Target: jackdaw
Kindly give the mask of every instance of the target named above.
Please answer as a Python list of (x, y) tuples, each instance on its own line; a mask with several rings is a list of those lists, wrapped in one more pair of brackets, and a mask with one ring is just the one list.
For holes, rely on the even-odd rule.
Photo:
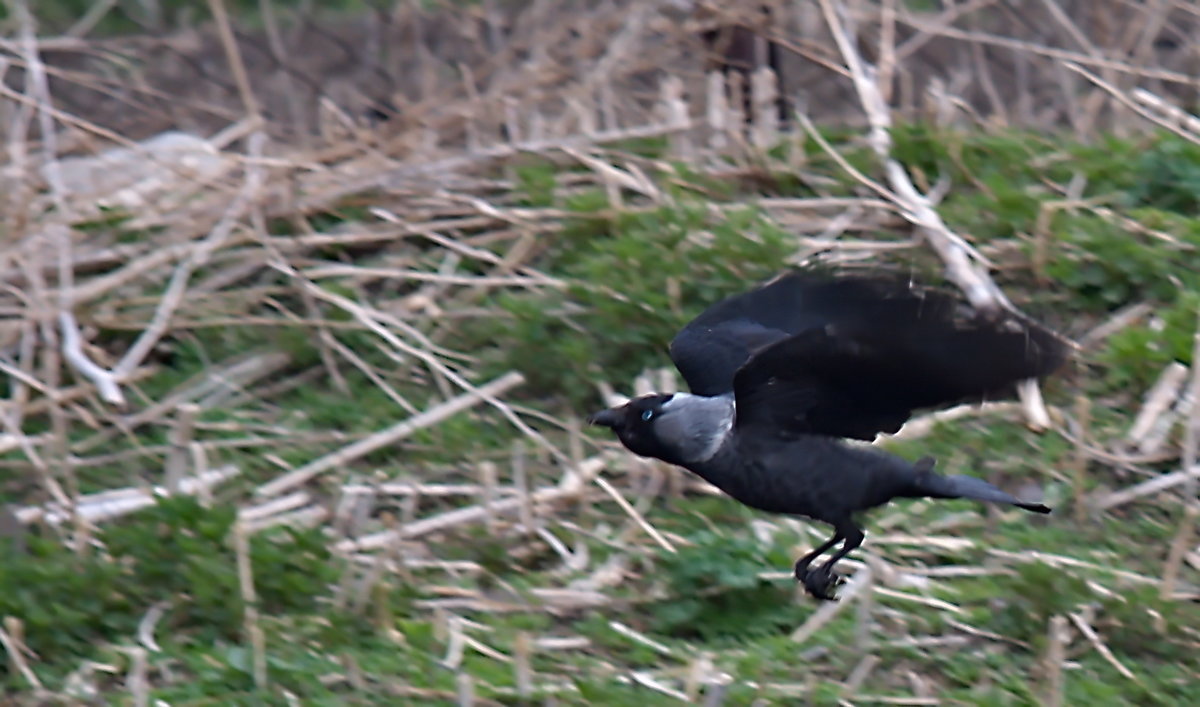
[[(982, 313), (948, 291), (916, 286), (892, 275), (798, 270), (712, 306), (683, 328), (670, 344), (670, 355), (692, 393), (649, 394), (590, 416), (589, 423), (610, 427), (629, 451), (684, 467), (751, 508), (821, 521), (833, 525), (834, 536), (795, 563), (795, 576), (815, 598), (830, 600), (841, 578), (832, 571), (837, 561), (862, 544), (865, 535), (853, 516), (897, 498), (964, 498), (1007, 504), (1038, 513), (1050, 513), (1047, 505), (1023, 502), (980, 478), (935, 474), (933, 458), (925, 457), (914, 463), (868, 445), (844, 443), (843, 438), (870, 441), (879, 433), (895, 433), (916, 410), (964, 402), (978, 402), (1010, 394), (1018, 381), (1046, 376), (1062, 365), (1072, 345), (1047, 329), (1010, 311)], [(844, 543), (823, 565), (813, 569), (812, 562), (839, 542)]]

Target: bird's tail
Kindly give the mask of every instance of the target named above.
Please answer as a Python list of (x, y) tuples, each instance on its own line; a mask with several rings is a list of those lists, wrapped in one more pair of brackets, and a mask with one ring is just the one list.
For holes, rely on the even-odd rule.
[(957, 475), (953, 476), (941, 476), (933, 471), (934, 460), (926, 456), (914, 464), (915, 477), (913, 485), (915, 491), (914, 496), (923, 496), (937, 498), (965, 498), (987, 502), (1008, 504), (1036, 513), (1050, 513), (1051, 509), (1046, 505), (1034, 503), (1025, 503), (985, 481), (975, 477)]

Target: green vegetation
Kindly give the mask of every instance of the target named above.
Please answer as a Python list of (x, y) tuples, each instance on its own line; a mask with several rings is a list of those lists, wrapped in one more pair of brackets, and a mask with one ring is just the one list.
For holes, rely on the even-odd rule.
[[(138, 0), (117, 0), (96, 26), (93, 34), (101, 36), (164, 31), (177, 31), (211, 19), (211, 5), (209, 0), (156, 0), (149, 2)], [(39, 33), (45, 35), (59, 34), (70, 28), (96, 4), (90, 0), (38, 0), (33, 8), (37, 18)], [(259, 14), (261, 7), (259, 0), (225, 0), (223, 4), (230, 13), (237, 17), (240, 26), (260, 24)], [(373, 3), (366, 0), (323, 0), (320, 4), (325, 11), (349, 13), (373, 8)], [(270, 0), (275, 13), (280, 14), (295, 10), (307, 5), (301, 0)], [(0, 24), (11, 24), (14, 20), (9, 3), (0, 5)]]
[[(897, 582), (875, 597), (865, 646), (856, 606), (847, 606), (802, 646), (789, 637), (818, 607), (797, 596), (785, 573), (813, 537), (720, 497), (640, 493), (668, 470), (608, 470), (679, 553), (662, 551), (603, 494), (541, 512), (546, 535), (484, 530), (480, 524), (452, 526), (394, 549), (413, 566), (375, 576), (331, 553), (332, 531), (273, 529), (252, 535), (250, 551), (270, 685), (258, 690), (230, 528), (251, 487), (405, 416), (391, 396), (355, 368), (344, 366), (344, 388), (327, 375), (201, 414), (197, 436), (210, 443), (278, 435), (270, 445), (221, 448), (221, 459), (238, 465), (244, 476), (210, 504), (175, 499), (101, 528), (88, 552), (68, 551), (51, 527), (32, 530), (23, 544), (0, 537), (0, 615), (21, 618), (33, 669), (55, 691), (87, 660), (109, 667), (86, 678), (106, 700), (123, 701), (139, 624), (154, 605), (166, 607), (152, 632), (163, 649), (149, 655), (152, 695), (173, 704), (287, 704), (290, 695), (311, 704), (454, 704), (462, 672), (480, 697), (504, 704), (538, 703), (552, 692), (559, 704), (678, 704), (677, 700), (636, 682), (634, 674), (671, 668), (681, 680), (702, 655), (732, 677), (726, 703), (837, 703), (843, 683), (868, 652), (879, 658), (856, 689), (867, 695), (913, 696), (915, 679), (952, 704), (1038, 704), (1047, 683), (1044, 663), (1050, 617), (1076, 615), (1096, 631), (1112, 660), (1075, 632), (1064, 683), (1066, 704), (1186, 704), (1200, 700), (1200, 604), (1162, 599), (1155, 585), (1178, 522), (1178, 504), (1152, 498), (1076, 520), (1070, 476), (1077, 447), (1059, 431), (1035, 435), (1013, 420), (993, 417), (960, 419), (890, 448), (909, 456), (935, 454), (941, 467), (1042, 487), (1059, 511), (1045, 519), (963, 503), (901, 503), (872, 515), (865, 549), (923, 582), (920, 569), (960, 565), (963, 577), (931, 576), (925, 588)], [(557, 229), (541, 233), (528, 267), (564, 284), (489, 290), (463, 297), (474, 312), (425, 332), (441, 346), (468, 353), (460, 369), (478, 382), (508, 370), (522, 371), (528, 383), (504, 399), (544, 415), (523, 417), (565, 450), (568, 436), (558, 425), (596, 407), (599, 379), (627, 391), (635, 375), (668, 364), (664, 346), (678, 326), (707, 304), (776, 272), (800, 250), (759, 197), (861, 196), (813, 142), (786, 147), (762, 171), (721, 177), (661, 161), (648, 173), (665, 198), (616, 208), (601, 188), (563, 185), (583, 172), (525, 156), (507, 168), (508, 206), (562, 210)], [(1093, 399), (1091, 438), (1097, 445), (1124, 435), (1147, 388), (1169, 360), (1188, 362), (1200, 299), (1200, 149), (1170, 135), (1090, 145), (1019, 133), (948, 133), (912, 124), (896, 129), (896, 154), (920, 180), (949, 175), (954, 185), (938, 208), (949, 224), (998, 264), (997, 280), (1021, 307), (1078, 337), (1123, 307), (1148, 302), (1152, 312), (1080, 354), (1085, 365), (1047, 383), (1049, 402), (1069, 410), (1077, 394)], [(397, 477), (427, 483), (475, 483), (483, 459), (499, 463), (504, 482), (517, 433), (496, 410), (483, 405), (335, 470), (310, 488), (333, 499), (342, 481)], [(191, 327), (169, 342), (169, 367), (139, 385), (145, 400), (156, 400), (236, 353), (283, 350), (291, 359), (269, 386), (324, 365), (315, 331), (283, 321), (276, 326)], [(329, 335), (386, 375), (385, 381), (418, 410), (440, 399), (437, 377), (390, 356), (342, 310), (326, 309)], [(141, 425), (102, 447), (114, 459), (79, 471), (83, 491), (140, 482), (138, 465), (160, 469), (168, 428), (157, 423)], [(379, 496), (367, 533), (415, 513), (427, 517), (477, 501), (429, 496), (411, 504)], [(533, 652), (534, 696), (520, 699), (512, 657), (526, 635), (586, 641)], [(235, 315), (265, 316), (305, 307), (278, 273), (262, 284), (275, 299), (227, 303)], [(562, 464), (526, 444), (530, 484), (547, 487), (562, 477)], [(36, 486), (16, 450), (3, 456), (6, 491), (24, 498)], [(1087, 469), (1085, 493), (1140, 481), (1097, 461)], [(566, 587), (605, 598), (548, 611), (538, 590)], [(936, 274), (938, 263), (915, 246), (887, 256), (893, 266)], [(469, 619), (465, 635), (503, 656), (469, 647), (453, 657), (447, 615)], [(435, 273), (447, 252), (422, 241), (405, 253), (414, 266)], [(29, 690), (22, 675), (0, 667), (0, 684), (11, 695)], [(380, 255), (365, 247), (336, 257), (370, 266)], [(908, 234), (881, 231), (855, 237), (898, 243)], [(1150, 472), (1177, 468), (1174, 457), (1143, 463)], [(1082, 180), (1080, 199), (1063, 204), (1070, 181)], [(359, 291), (331, 281), (321, 286), (353, 298)], [(631, 160), (663, 146), (629, 145)], [(128, 330), (102, 331), (105, 342), (125, 341)], [(618, 580), (607, 585), (598, 569), (609, 561)], [(119, 214), (89, 229), (121, 229)], [(1043, 561), (1012, 559), (1029, 549), (1043, 553)], [(585, 558), (573, 568), (556, 545)], [(1137, 680), (1123, 678), (1113, 660), (1129, 668)], [(870, 172), (870, 161), (857, 149), (854, 160)], [(457, 272), (482, 272), (467, 258)], [(1184, 584), (1198, 581), (1185, 565)]]

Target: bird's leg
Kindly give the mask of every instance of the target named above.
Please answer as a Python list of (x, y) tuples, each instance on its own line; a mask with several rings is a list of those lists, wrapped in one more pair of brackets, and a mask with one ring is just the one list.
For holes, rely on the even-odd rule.
[(851, 523), (836, 525), (836, 537), (844, 538), (844, 542), (841, 548), (817, 569), (807, 571), (804, 582), (807, 591), (816, 598), (826, 600), (835, 600), (834, 589), (843, 581), (840, 576), (833, 572), (834, 565), (841, 559), (861, 545), (865, 537), (863, 531)]
[(798, 560), (794, 567), (794, 575), (797, 580), (803, 582), (807, 582), (807, 577), (810, 572), (810, 566), (815, 559), (827, 551), (837, 543), (845, 538), (840, 532), (835, 532), (835, 534), (827, 541), (815, 549)]

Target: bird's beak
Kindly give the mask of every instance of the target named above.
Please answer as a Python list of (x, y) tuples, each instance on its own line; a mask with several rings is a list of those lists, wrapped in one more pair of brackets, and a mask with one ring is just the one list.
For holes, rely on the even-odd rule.
[(617, 427), (621, 422), (624, 416), (622, 407), (608, 409), (595, 413), (588, 418), (588, 423), (594, 425), (599, 425), (611, 428)]

